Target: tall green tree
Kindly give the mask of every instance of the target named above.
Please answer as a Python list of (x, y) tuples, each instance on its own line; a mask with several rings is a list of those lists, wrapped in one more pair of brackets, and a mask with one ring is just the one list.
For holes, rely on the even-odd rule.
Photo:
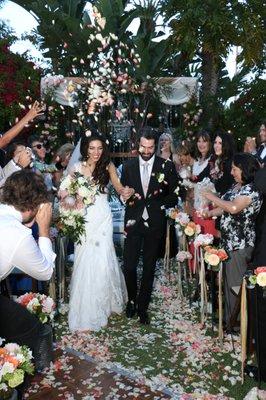
[(182, 59), (189, 61), (196, 59), (200, 61), (201, 91), (201, 99), (204, 109), (204, 115), (205, 122), (209, 127), (213, 127), (218, 108), (217, 99), (217, 94), (224, 65), (223, 61), (228, 55), (229, 51), (232, 46), (241, 46), (242, 50), (238, 61), (241, 61), (250, 68), (263, 63), (265, 52), (265, 24), (263, 2), (255, 0), (249, 0), (241, 2), (237, 1), (219, 0), (207, 0), (203, 2), (200, 0), (168, 0), (163, 2), (162, 8), (165, 14), (166, 19), (170, 19), (170, 25), (172, 28), (172, 40), (173, 44), (180, 53)]

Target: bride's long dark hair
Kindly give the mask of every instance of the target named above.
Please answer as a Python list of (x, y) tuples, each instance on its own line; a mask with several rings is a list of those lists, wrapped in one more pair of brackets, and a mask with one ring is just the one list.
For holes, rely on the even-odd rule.
[(81, 140), (80, 149), (81, 157), (80, 161), (87, 161), (88, 157), (88, 152), (89, 146), (91, 142), (97, 140), (101, 142), (103, 147), (103, 152), (100, 158), (97, 162), (93, 171), (92, 176), (95, 182), (99, 185), (100, 191), (102, 194), (105, 190), (105, 188), (109, 182), (109, 176), (108, 167), (110, 163), (110, 155), (109, 150), (105, 141), (104, 137), (96, 131), (92, 131), (91, 136), (83, 136)]

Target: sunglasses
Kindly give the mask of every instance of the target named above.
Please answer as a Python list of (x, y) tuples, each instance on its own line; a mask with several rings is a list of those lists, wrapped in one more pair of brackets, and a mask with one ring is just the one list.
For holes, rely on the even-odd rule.
[(42, 149), (44, 147), (43, 144), (37, 144), (31, 147), (34, 147), (32, 148)]

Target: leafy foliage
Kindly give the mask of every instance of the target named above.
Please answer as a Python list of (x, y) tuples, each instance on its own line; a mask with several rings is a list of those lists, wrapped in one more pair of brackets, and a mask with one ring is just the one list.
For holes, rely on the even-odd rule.
[[(4, 131), (14, 124), (17, 118), (21, 118), (26, 112), (27, 106), (32, 103), (35, 99), (39, 97), (39, 90), (40, 72), (29, 59), (26, 53), (22, 56), (15, 54), (10, 51), (10, 46), (14, 40), (14, 36), (7, 36), (4, 38), (0, 38), (0, 130)], [(11, 32), (7, 30), (4, 32)]]

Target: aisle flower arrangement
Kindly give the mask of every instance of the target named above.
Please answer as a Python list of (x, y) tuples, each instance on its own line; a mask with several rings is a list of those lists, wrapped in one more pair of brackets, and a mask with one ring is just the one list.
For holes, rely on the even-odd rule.
[(253, 285), (255, 286), (256, 284), (261, 287), (264, 288), (266, 287), (266, 266), (261, 266), (263, 267), (259, 267), (254, 270), (254, 275), (250, 275), (249, 278), (249, 282)]
[[(26, 373), (32, 375), (34, 371), (34, 367), (32, 361), (32, 352), (25, 346), (20, 346), (15, 343), (9, 343), (0, 348), (0, 395), (1, 399), (8, 399), (12, 394), (13, 390), (23, 382)], [(2, 343), (3, 341), (1, 338), (0, 340)]]
[(76, 171), (73, 175), (67, 175), (62, 181), (59, 188), (59, 195), (60, 199), (59, 208), (59, 215), (57, 227), (62, 234), (71, 238), (74, 242), (81, 243), (81, 237), (85, 235), (85, 223), (86, 207), (87, 207), (95, 203), (95, 198), (99, 191), (98, 185), (94, 183), (92, 179), (89, 180)]
[(28, 311), (37, 316), (42, 323), (52, 322), (54, 317), (55, 311), (55, 304), (54, 300), (50, 297), (43, 294), (30, 292), (18, 297), (16, 301), (21, 305), (25, 307)]
[(204, 249), (204, 259), (210, 269), (215, 270), (219, 270), (220, 263), (228, 259), (228, 256), (225, 250), (221, 248), (216, 248), (212, 246), (205, 246)]

